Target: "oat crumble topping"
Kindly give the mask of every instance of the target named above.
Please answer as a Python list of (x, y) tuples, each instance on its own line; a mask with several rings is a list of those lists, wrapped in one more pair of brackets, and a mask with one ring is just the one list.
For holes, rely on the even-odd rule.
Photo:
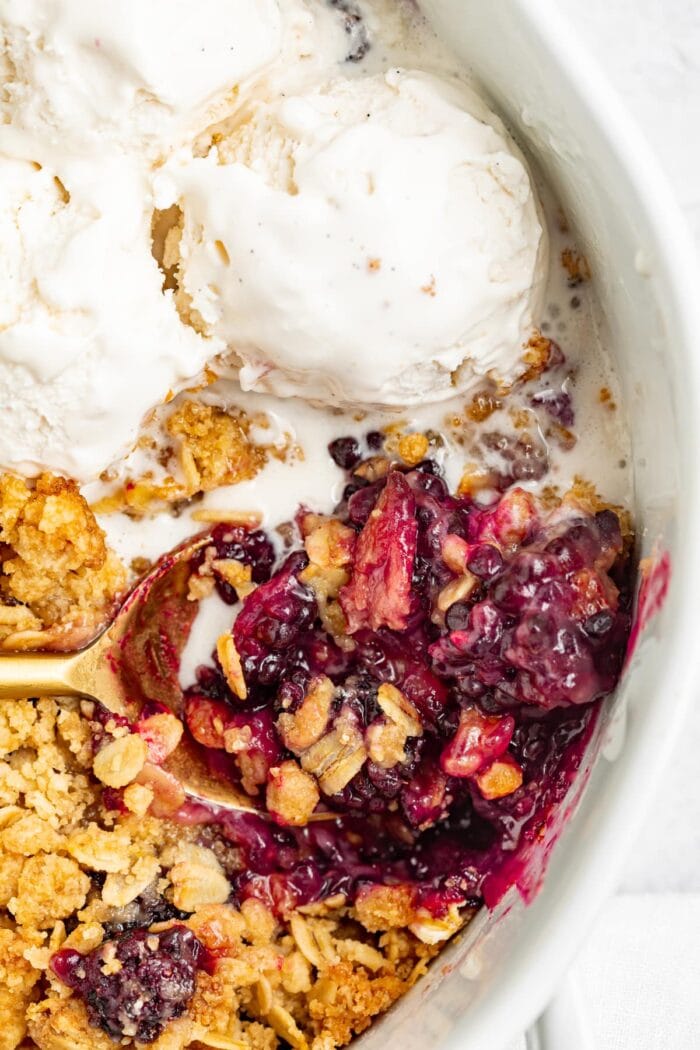
[[(325, 1050), (344, 1044), (414, 983), (436, 951), (375, 910), (347, 907), (342, 898), (318, 915), (295, 913), (289, 923), (278, 922), (262, 902), (250, 898), (239, 907), (226, 903), (231, 890), (215, 852), (194, 842), (194, 830), (143, 815), (138, 795), (124, 794), (122, 811), (106, 806), (104, 788), (92, 773), (94, 724), (77, 701), (40, 700), (0, 704), (0, 904), (6, 917), (0, 931), (0, 1010), (4, 1019), (0, 1047), (12, 1050), (28, 1036), (41, 1050), (89, 1047), (107, 1050), (116, 1044), (89, 1021), (85, 1006), (53, 973), (49, 960), (58, 949), (89, 953), (111, 944), (120, 929), (145, 922), (156, 932), (182, 921), (218, 960), (215, 974), (199, 973), (195, 994), (185, 1015), (172, 1022), (152, 1046), (165, 1050), (197, 1044), (227, 1050), (243, 1047), (273, 1049), (282, 1038), (294, 1046)], [(98, 752), (132, 737), (118, 736), (119, 727), (107, 724), (105, 735), (113, 741)], [(280, 767), (281, 783), (290, 771)]]
[(103, 532), (74, 481), (46, 473), (39, 476), (33, 484), (11, 474), (0, 475), (0, 601), (0, 644), (7, 648), (33, 647), (48, 643), (50, 637), (90, 637), (98, 626), (108, 618), (125, 587), (126, 572), (113, 552), (108, 549)]
[(254, 422), (245, 412), (235, 409), (228, 410), (187, 397), (181, 397), (172, 403), (172, 409), (159, 423), (156, 438), (147, 438), (151, 453), (157, 452), (162, 468), (160, 476), (155, 476), (153, 469), (138, 477), (130, 477), (109, 494), (102, 497), (93, 508), (96, 513), (112, 513), (123, 510), (137, 516), (152, 514), (165, 504), (176, 505), (222, 486), (234, 485), (252, 478), (262, 469), (270, 455), (284, 458), (286, 450), (257, 444), (250, 435)]

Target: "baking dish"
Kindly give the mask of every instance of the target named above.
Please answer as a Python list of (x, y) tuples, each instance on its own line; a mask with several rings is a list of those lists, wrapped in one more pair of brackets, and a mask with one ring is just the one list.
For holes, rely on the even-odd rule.
[(698, 680), (694, 657), (700, 561), (693, 529), (700, 513), (700, 487), (696, 459), (699, 442), (700, 372), (694, 344), (700, 331), (699, 280), (692, 243), (656, 163), (592, 59), (581, 51), (569, 27), (546, 0), (424, 0), (422, 7), (440, 33), (445, 34), (558, 195), (591, 264), (610, 346), (621, 380), (633, 446), (636, 522), (645, 581), (638, 635), (617, 694), (607, 706), (602, 726), (572, 792), (569, 809), (577, 808), (552, 850), (543, 886), (527, 908), (515, 894), (505, 900), (497, 913), (483, 914), (438, 959), (429, 976), (355, 1044), (362, 1049), (448, 1047), (463, 1050), (497, 1050), (529, 1025), (548, 1003), (601, 903), (614, 887)]

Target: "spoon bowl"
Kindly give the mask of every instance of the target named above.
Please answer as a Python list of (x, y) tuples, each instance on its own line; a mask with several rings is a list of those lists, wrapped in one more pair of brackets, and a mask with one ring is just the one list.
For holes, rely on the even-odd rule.
[[(0, 655), (0, 700), (7, 701), (43, 696), (93, 699), (111, 712), (137, 722), (147, 704), (162, 704), (180, 719), (182, 713), (183, 695), (179, 680), (179, 659), (197, 612), (197, 603), (187, 599), (190, 561), (211, 539), (202, 534), (163, 557), (129, 594), (111, 623), (87, 646), (75, 652), (25, 652)], [(209, 770), (202, 748), (185, 734), (175, 751), (154, 772), (155, 779), (180, 786), (188, 800), (232, 811), (266, 814), (255, 801), (232, 782), (218, 778)], [(311, 819), (334, 819), (337, 814), (320, 812)]]

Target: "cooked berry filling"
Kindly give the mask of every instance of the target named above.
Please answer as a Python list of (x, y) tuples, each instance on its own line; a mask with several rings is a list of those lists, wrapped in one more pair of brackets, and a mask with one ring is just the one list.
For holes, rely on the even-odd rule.
[[(597, 724), (601, 701), (617, 684), (629, 632), (629, 548), (618, 515), (584, 491), (545, 503), (514, 484), (485, 504), (449, 492), (436, 460), (397, 466), (370, 433), (362, 444), (349, 436), (331, 443), (328, 454), (348, 473), (343, 498), (331, 517), (302, 508), (283, 532), (285, 553), (278, 558), (273, 540), (263, 530), (222, 523), (185, 569), (185, 586), (154, 592), (123, 648), (123, 675), (146, 702), (134, 724), (88, 703), (97, 765), (105, 748), (129, 747), (138, 734), (145, 779), (156, 801), (217, 859), (216, 897), (240, 908), (261, 902), (283, 922), (304, 905), (349, 906), (368, 932), (399, 926), (427, 938), (445, 939), (482, 903), (493, 907), (514, 885), (527, 899), (539, 886), (549, 850), (563, 822), (563, 806)], [(198, 969), (210, 969), (210, 955), (183, 922), (188, 913), (159, 897), (152, 885), (104, 927), (108, 940), (87, 955), (65, 947), (50, 962), (56, 975), (84, 1001), (90, 1021), (116, 1040), (154, 1041), (170, 1020), (182, 1016), (194, 994)], [(249, 794), (264, 814), (232, 812), (186, 802), (181, 786), (162, 765), (179, 745), (183, 724), (217, 778), (229, 779)], [(192, 599), (208, 587), (232, 606), (230, 631), (217, 638), (211, 662), (196, 669), (196, 682), (184, 692), (181, 723), (165, 701), (178, 690), (178, 656), (197, 609)], [(122, 788), (105, 787), (105, 806), (126, 813)]]
[(207, 966), (207, 954), (201, 943), (190, 930), (181, 925), (175, 925), (161, 933), (154, 933), (142, 928), (130, 930), (115, 940), (107, 941), (90, 953), (82, 954), (72, 949), (62, 949), (52, 957), (51, 966), (56, 975), (85, 1002), (90, 1020), (116, 1041), (128, 1036), (139, 1042), (151, 1042), (159, 1036), (167, 1024), (184, 1013), (194, 993), (197, 971)]
[[(428, 459), (412, 469), (400, 468), (380, 456), (358, 461), (359, 443), (344, 437), (331, 445), (329, 454), (349, 471), (348, 486), (333, 518), (300, 510), (296, 524), (304, 547), (286, 556), (270, 576), (268, 548), (258, 531), (235, 540), (259, 585), (244, 597), (231, 631), (241, 675), (235, 680), (219, 658), (197, 670), (197, 683), (185, 692), (185, 723), (218, 776), (233, 778), (265, 806), (277, 825), (253, 816), (221, 818), (212, 812), (190, 811), (188, 818), (210, 824), (207, 834), (233, 842), (238, 862), (227, 871), (236, 897), (260, 896), (279, 911), (341, 893), (353, 900), (373, 885), (406, 884), (421, 906), (441, 915), (451, 904), (479, 898), (493, 903), (512, 883), (527, 880), (523, 868), (569, 787), (595, 724), (599, 703), (617, 683), (629, 629), (628, 555), (617, 514), (568, 497), (548, 510), (523, 488), (512, 487), (488, 507), (449, 493), (436, 463)], [(308, 823), (319, 806), (340, 814), (336, 822)], [(263, 569), (257, 569), (253, 549), (265, 552)]]

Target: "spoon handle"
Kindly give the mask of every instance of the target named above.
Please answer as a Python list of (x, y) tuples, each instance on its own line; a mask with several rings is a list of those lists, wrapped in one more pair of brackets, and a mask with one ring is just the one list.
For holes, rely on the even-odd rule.
[(0, 656), (0, 700), (24, 699), (42, 696), (79, 696), (86, 694), (70, 681), (75, 669), (76, 653), (41, 653), (31, 652)]

